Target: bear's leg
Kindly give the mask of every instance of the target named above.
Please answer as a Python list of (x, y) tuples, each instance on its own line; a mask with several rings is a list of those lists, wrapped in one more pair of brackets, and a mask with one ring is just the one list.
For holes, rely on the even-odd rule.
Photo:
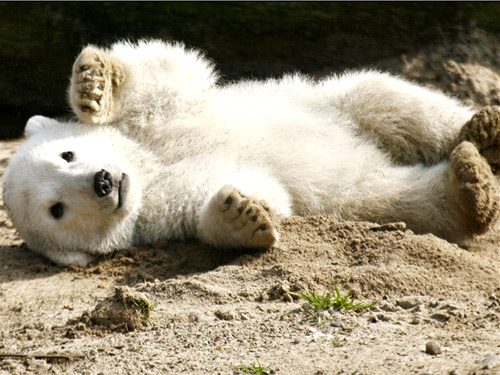
[(465, 234), (480, 234), (485, 233), (498, 218), (500, 210), (500, 187), (490, 167), (486, 161), (479, 153), (477, 148), (470, 142), (464, 141), (457, 146), (450, 155), (450, 168), (452, 172), (451, 188), (457, 202), (459, 210), (461, 211)]
[(244, 194), (232, 185), (226, 185), (215, 194), (201, 212), (199, 235), (202, 240), (214, 246), (225, 247), (269, 248), (279, 240), (278, 232), (279, 222), (276, 212), (265, 202)]
[(335, 107), (350, 117), (354, 125), (353, 129), (358, 135), (375, 144), (389, 156), (391, 160), (400, 165), (414, 165), (421, 163), (428, 165), (433, 165), (447, 158), (456, 145), (457, 137), (463, 125), (471, 118), (473, 111), (455, 100), (441, 93), (427, 89), (409, 82), (386, 74), (368, 72), (350, 76), (340, 80), (342, 90), (335, 94), (337, 87), (336, 82), (332, 81), (331, 90)]
[(419, 234), (432, 233), (441, 238), (460, 244), (474, 236), (485, 233), (495, 225), (500, 213), (500, 184), (487, 162), (472, 143), (465, 141), (454, 147), (448, 159), (432, 166), (417, 165), (413, 166), (390, 166), (384, 173), (390, 178), (382, 180), (380, 184), (374, 181), (372, 192), (377, 192), (355, 210), (360, 213), (354, 218), (386, 223), (397, 221), (404, 221), (410, 229)]
[(123, 83), (124, 77), (124, 71), (120, 63), (105, 52), (93, 47), (88, 47), (83, 50), (74, 63), (69, 93), (70, 104), (75, 114), (83, 121), (92, 124), (99, 125), (112, 122), (118, 113), (119, 109), (119, 101), (116, 96), (116, 90)]
[(472, 117), (463, 127), (458, 138), (458, 144), (464, 141), (468, 141), (475, 145), (480, 152), (490, 165), (494, 174), (499, 175), (500, 173), (500, 107), (496, 106), (489, 106), (482, 109), (472, 116)]

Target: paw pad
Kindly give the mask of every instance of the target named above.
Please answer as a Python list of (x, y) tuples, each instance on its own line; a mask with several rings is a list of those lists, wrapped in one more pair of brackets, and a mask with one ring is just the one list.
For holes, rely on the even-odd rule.
[(116, 105), (113, 95), (113, 90), (123, 81), (123, 74), (119, 66), (106, 57), (105, 53), (89, 47), (84, 49), (74, 64), (73, 73), (70, 90), (70, 102), (75, 113), (85, 121), (94, 124), (102, 124), (112, 121), (115, 115)]
[(480, 155), (476, 147), (471, 143), (465, 141), (458, 145), (454, 150), (450, 156), (450, 162), (451, 168), (457, 183), (456, 187), (458, 196), (458, 201), (464, 215), (464, 221), (469, 231), (474, 234), (480, 234), (486, 232), (499, 216), (500, 210), (500, 187), (489, 166), (485, 159)]
[(278, 224), (275, 213), (263, 202), (243, 194), (238, 190), (231, 186), (226, 186), (218, 192), (219, 211), (222, 216), (222, 220), (230, 227), (243, 246), (257, 248), (270, 248), (278, 239), (278, 235), (277, 228)]

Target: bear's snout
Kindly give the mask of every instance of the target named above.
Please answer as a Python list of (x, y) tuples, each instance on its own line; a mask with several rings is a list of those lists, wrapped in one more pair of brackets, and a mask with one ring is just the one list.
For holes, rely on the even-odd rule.
[(94, 191), (99, 197), (103, 197), (108, 195), (112, 192), (113, 188), (112, 175), (107, 171), (103, 169), (96, 173), (94, 179)]

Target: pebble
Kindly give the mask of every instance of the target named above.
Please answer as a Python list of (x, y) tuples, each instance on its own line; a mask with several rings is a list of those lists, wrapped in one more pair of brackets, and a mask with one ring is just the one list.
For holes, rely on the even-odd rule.
[(415, 325), (421, 324), (422, 320), (419, 316), (415, 316), (411, 318), (410, 323), (410, 324)]
[(437, 355), (442, 353), (441, 346), (440, 348), (439, 344), (434, 341), (430, 341), (426, 343), (425, 350), (426, 353), (432, 355)]
[(381, 313), (383, 314), (377, 314), (377, 319), (384, 322), (389, 322), (393, 320), (389, 315), (385, 314)]
[(190, 312), (188, 315), (188, 321), (191, 323), (196, 323), (200, 321), (200, 317), (198, 313), (194, 312)]
[(329, 324), (333, 327), (342, 328), (344, 327), (344, 323), (343, 322), (339, 320), (336, 320), (332, 322)]
[(487, 357), (482, 361), (483, 368), (482, 366), (482, 369), (491, 369), (499, 365), (500, 361), (500, 356), (496, 355), (491, 355)]
[(232, 311), (224, 311), (218, 310), (215, 312), (215, 316), (220, 319), (223, 320), (229, 321), (234, 320), (237, 318), (236, 314)]
[(394, 305), (389, 302), (385, 301), (381, 301), (379, 305), (378, 304), (378, 309), (388, 312), (393, 312), (397, 311), (397, 309)]
[(447, 314), (439, 313), (435, 313), (431, 315), (430, 318), (436, 320), (440, 322), (447, 322), (450, 318), (451, 317)]
[(370, 314), (368, 318), (368, 321), (371, 323), (377, 323), (378, 321), (377, 316), (374, 314)]
[(240, 316), (241, 320), (246, 321), (250, 319), (249, 315), (245, 314), (246, 313), (241, 313)]
[(397, 306), (398, 306), (406, 310), (412, 309), (422, 304), (422, 302), (415, 298), (409, 297), (405, 298), (403, 298), (396, 301)]

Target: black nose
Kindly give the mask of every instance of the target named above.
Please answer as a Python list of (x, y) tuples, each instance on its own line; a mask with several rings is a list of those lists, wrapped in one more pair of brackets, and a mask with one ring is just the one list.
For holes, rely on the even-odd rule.
[(107, 171), (103, 169), (102, 170), (98, 172), (95, 174), (94, 183), (94, 190), (99, 197), (103, 197), (109, 195), (112, 191), (113, 189), (112, 178), (111, 174)]

